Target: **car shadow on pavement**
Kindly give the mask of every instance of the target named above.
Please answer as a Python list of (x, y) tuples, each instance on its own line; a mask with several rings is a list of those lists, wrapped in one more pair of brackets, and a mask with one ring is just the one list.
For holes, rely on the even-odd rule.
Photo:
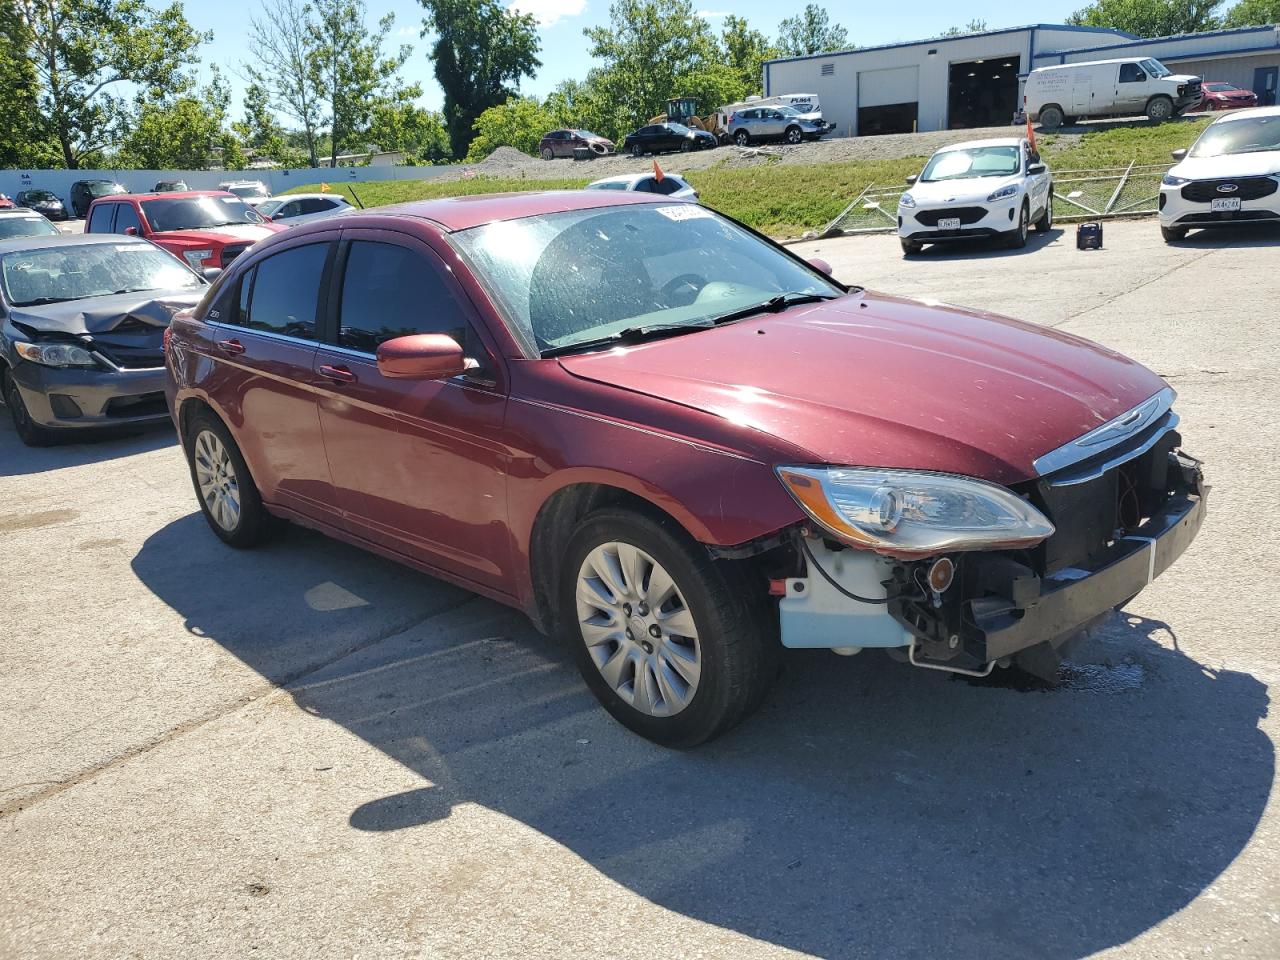
[(149, 426), (78, 433), (71, 435), (50, 447), (26, 447), (18, 437), (6, 409), (0, 403), (0, 477), (30, 475), (148, 452), (177, 443), (173, 426), (167, 422)]
[(1066, 231), (1060, 227), (1053, 227), (1046, 232), (1034, 231), (1029, 233), (1026, 246), (1019, 248), (1008, 248), (1002, 240), (997, 238), (960, 242), (939, 243), (927, 245), (923, 251), (909, 255), (911, 261), (924, 261), (932, 258), (953, 261), (988, 259), (995, 257), (1015, 257), (1030, 254), (1064, 237)]
[(1249, 841), (1267, 802), (1274, 773), (1274, 750), (1258, 725), (1269, 705), (1266, 685), (1248, 674), (1211, 668), (1181, 653), (1168, 625), (1118, 614), (1090, 636), (1059, 690), (1023, 692), (917, 671), (871, 653), (843, 659), (822, 651), (788, 652), (779, 682), (759, 715), (722, 739), (690, 751), (663, 750), (623, 730), (589, 697), (566, 652), (513, 611), (310, 533), (293, 530), (263, 550), (237, 554), (216, 542), (195, 514), (156, 532), (136, 556), (132, 567), (145, 584), (184, 617), (195, 642), (216, 643), (287, 689), (301, 709), (333, 722), (424, 778), (422, 788), (370, 797), (342, 822), (301, 824), (309, 832), (412, 830), (445, 818), (460, 804), (479, 804), (516, 819), (567, 848), (607, 877), (666, 909), (752, 937), (820, 956), (1079, 957), (1130, 940), (1182, 909), (1223, 872)]
[(1175, 248), (1198, 249), (1208, 252), (1220, 248), (1263, 248), (1280, 246), (1280, 225), (1244, 225), (1237, 227), (1218, 227), (1206, 230), (1193, 230), (1183, 239), (1174, 244)]

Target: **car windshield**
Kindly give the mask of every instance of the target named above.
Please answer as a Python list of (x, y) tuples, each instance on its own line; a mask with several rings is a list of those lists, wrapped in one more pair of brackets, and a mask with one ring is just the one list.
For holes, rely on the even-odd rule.
[(123, 191), (122, 187), (110, 181), (90, 181), (85, 184), (86, 191), (92, 196), (97, 197), (104, 196)]
[(1229, 83), (1216, 83), (1209, 83), (1204, 85), (1204, 89), (1210, 92), (1229, 92), (1241, 89)]
[(667, 125), (669, 130), (677, 134), (686, 134), (690, 132), (690, 128), (679, 123), (672, 122)]
[(1156, 78), (1160, 78), (1172, 75), (1172, 72), (1157, 60), (1152, 59), (1141, 60), (1141, 65), (1147, 73)]
[(32, 216), (10, 216), (0, 217), (0, 239), (8, 239), (31, 236), (37, 236), (60, 235), (60, 230), (42, 216), (34, 215)]
[(572, 131), (577, 137), (585, 139), (597, 138), (598, 135), (592, 132), (585, 130), (580, 129)]
[(6, 254), (0, 260), (0, 284), (7, 300), (14, 308), (104, 296), (115, 294), (196, 287), (201, 285), (201, 280), (169, 254), (150, 245), (105, 243), (59, 246)]
[(1236, 118), (1211, 124), (1201, 135), (1189, 151), (1190, 157), (1208, 157), (1269, 151), (1280, 151), (1280, 115), (1265, 115), (1245, 118)]
[(502, 307), (514, 334), (533, 352), (557, 351), (639, 329), (707, 326), (728, 314), (762, 304), (785, 294), (831, 297), (843, 293), (834, 283), (763, 240), (702, 207), (691, 203), (616, 206), (495, 222), (451, 235)]
[(58, 199), (52, 192), (45, 190), (32, 190), (27, 192), (27, 196), (29, 200), (42, 202), (49, 201), (54, 201)]
[(926, 166), (920, 178), (922, 182), (1012, 175), (1018, 173), (1020, 168), (1020, 152), (1017, 146), (988, 146), (944, 151), (934, 155)]
[(184, 181), (163, 181), (155, 185), (154, 192), (185, 192), (188, 188)]
[(268, 192), (262, 184), (249, 184), (247, 185), (232, 185), (225, 188), (230, 192), (242, 199), (254, 199), (269, 196)]
[(142, 208), (153, 230), (163, 232), (209, 228), (248, 223), (260, 223), (263, 219), (255, 210), (238, 198), (222, 196), (202, 196), (181, 198), (149, 200), (142, 203)]
[(277, 199), (271, 199), (263, 202), (256, 207), (257, 212), (264, 217), (271, 217), (280, 207), (284, 205), (285, 201)]

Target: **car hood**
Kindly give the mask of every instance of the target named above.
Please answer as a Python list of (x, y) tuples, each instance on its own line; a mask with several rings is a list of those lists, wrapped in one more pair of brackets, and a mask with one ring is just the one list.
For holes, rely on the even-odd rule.
[(206, 229), (180, 230), (155, 233), (158, 242), (173, 241), (187, 241), (195, 243), (212, 243), (220, 245), (239, 240), (253, 243), (286, 229), (281, 225), (272, 223), (262, 224), (254, 224), (246, 223)]
[(942, 471), (1011, 484), (1035, 477), (1034, 460), (1116, 417), (1165, 388), (1162, 379), (1138, 363), (1091, 342), (1058, 331), (981, 312), (864, 292), (832, 301), (628, 348), (562, 357), (559, 362), (572, 375), (693, 408), (778, 439), (778, 456), (791, 458), (798, 449), (810, 462)]
[(996, 190), (1007, 185), (1020, 183), (1020, 177), (1016, 175), (1005, 175), (967, 179), (918, 182), (907, 189), (918, 203), (936, 204), (941, 203), (985, 203), (989, 195)]
[(1280, 150), (1221, 156), (1183, 159), (1169, 171), (1171, 175), (1193, 179), (1219, 179), (1223, 178), (1263, 176), (1280, 174)]
[(10, 314), (11, 322), (38, 332), (76, 336), (109, 332), (123, 325), (136, 328), (139, 324), (159, 328), (167, 327), (174, 312), (197, 305), (207, 288), (201, 286), (185, 290), (151, 291), (140, 294), (123, 294), (13, 309)]

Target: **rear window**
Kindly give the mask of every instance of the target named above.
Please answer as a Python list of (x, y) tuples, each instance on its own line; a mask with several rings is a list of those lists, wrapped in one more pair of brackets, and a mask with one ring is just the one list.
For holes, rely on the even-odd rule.
[(57, 235), (61, 232), (51, 223), (42, 216), (30, 216), (28, 217), (0, 217), (0, 239), (9, 239), (21, 237)]

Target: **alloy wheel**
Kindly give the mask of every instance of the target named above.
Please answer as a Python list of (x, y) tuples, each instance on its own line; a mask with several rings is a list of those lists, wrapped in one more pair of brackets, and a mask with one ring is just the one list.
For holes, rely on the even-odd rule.
[(223, 442), (215, 433), (206, 429), (197, 434), (194, 444), (193, 461), (198, 487), (210, 515), (221, 528), (229, 533), (235, 531), (240, 522), (241, 512), (240, 489), (235, 467)]
[(581, 634), (592, 660), (605, 682), (627, 703), (643, 714), (658, 717), (673, 716), (688, 707), (698, 689), (702, 666), (701, 649), (693, 616), (673, 578), (662, 565), (634, 545), (615, 541), (599, 545), (587, 555), (580, 568), (576, 585), (577, 609)]

